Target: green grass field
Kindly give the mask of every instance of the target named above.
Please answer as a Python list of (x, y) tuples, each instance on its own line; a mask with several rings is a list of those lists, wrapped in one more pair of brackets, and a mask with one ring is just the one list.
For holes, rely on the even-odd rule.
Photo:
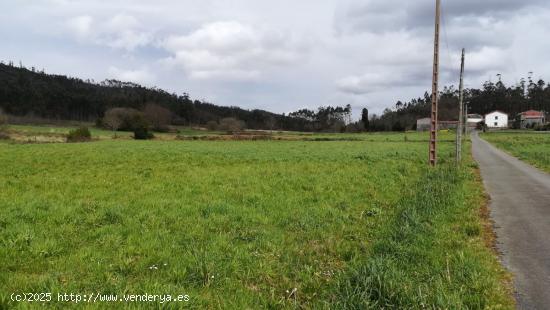
[(550, 172), (550, 133), (546, 132), (518, 131), (512, 131), (508, 132), (491, 132), (480, 135), (482, 138), (513, 155), (547, 172)]
[[(158, 141), (102, 140), (89, 143), (27, 144), (0, 142), (0, 307), (30, 306), (8, 300), (12, 292), (58, 292), (121, 294), (189, 294), (188, 308), (240, 309), (277, 308), (437, 308), (458, 309), (513, 308), (513, 302), (506, 285), (507, 276), (486, 244), (484, 221), (480, 215), (484, 195), (474, 166), (469, 157), (460, 171), (452, 167), (452, 143), (441, 143), (441, 166), (435, 170), (426, 168), (427, 136), (422, 133), (341, 135), (351, 141)], [(53, 302), (56, 307), (82, 306)], [(452, 141), (451, 133), (442, 135), (443, 140)], [(150, 304), (131, 304), (135, 307), (150, 308)], [(177, 308), (182, 305), (171, 303), (162, 307)], [(87, 304), (91, 307), (105, 307), (109, 304)]]

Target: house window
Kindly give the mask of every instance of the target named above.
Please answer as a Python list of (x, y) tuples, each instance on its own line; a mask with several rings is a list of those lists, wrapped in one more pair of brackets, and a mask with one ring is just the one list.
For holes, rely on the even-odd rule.
[(499, 125), (497, 124), (499, 123), (495, 122), (494, 125), (496, 127)]
[(495, 116), (495, 120), (498, 120), (498, 116)]

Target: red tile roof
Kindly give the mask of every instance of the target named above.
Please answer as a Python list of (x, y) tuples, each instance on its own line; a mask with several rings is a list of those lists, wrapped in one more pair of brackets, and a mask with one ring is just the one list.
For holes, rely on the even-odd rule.
[(526, 118), (542, 118), (544, 116), (542, 112), (533, 110), (529, 110), (529, 111), (522, 112), (521, 115)]

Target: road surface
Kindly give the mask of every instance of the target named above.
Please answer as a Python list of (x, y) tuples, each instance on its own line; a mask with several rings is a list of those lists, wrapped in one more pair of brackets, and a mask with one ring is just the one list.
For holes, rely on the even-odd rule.
[(501, 151), (482, 139), (474, 132), (472, 136), (473, 154), (480, 167), (483, 180), (486, 189), (491, 198), (490, 206), (491, 216), (495, 223), (495, 228), (497, 236), (497, 246), (502, 255), (502, 260), (505, 266), (513, 273), (517, 299), (519, 309), (550, 309), (550, 175), (543, 172)]

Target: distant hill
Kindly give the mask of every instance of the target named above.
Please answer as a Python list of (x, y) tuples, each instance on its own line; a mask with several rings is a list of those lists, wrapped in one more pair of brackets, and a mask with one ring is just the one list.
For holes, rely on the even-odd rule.
[(203, 125), (210, 121), (218, 121), (223, 118), (230, 117), (238, 118), (246, 123), (247, 128), (256, 129), (267, 129), (302, 130), (307, 129), (307, 120), (294, 118), (261, 110), (247, 110), (237, 107), (218, 106), (210, 103), (192, 99), (186, 94), (178, 95), (169, 93), (161, 89), (144, 87), (138, 84), (113, 80), (108, 80), (98, 83), (60, 75), (54, 75), (36, 71), (34, 68), (15, 67), (11, 63), (7, 65), (2, 63), (0, 67), (0, 107), (6, 113), (17, 116), (31, 115), (44, 118), (55, 119), (85, 121), (95, 121), (103, 116), (105, 111), (114, 107), (126, 107), (141, 109), (148, 103), (156, 103), (169, 109), (175, 114), (174, 123), (182, 125)]

